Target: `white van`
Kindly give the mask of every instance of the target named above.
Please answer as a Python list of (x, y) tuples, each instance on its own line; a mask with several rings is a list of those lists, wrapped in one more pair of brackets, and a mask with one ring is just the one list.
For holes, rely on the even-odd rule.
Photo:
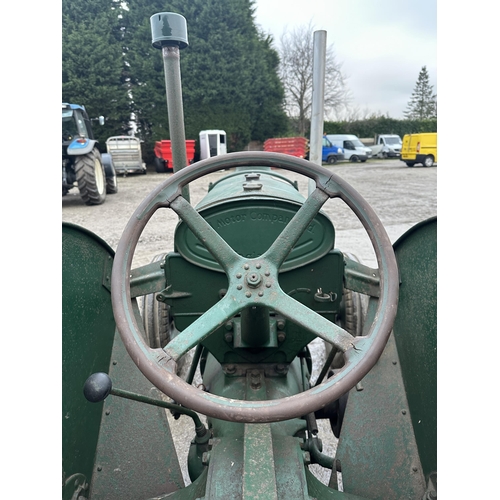
[(372, 158), (372, 150), (364, 145), (357, 136), (353, 135), (338, 134), (326, 135), (326, 136), (333, 145), (340, 147), (344, 150), (344, 158), (352, 162), (356, 162), (358, 161), (365, 162), (367, 159)]
[(222, 130), (204, 130), (199, 133), (200, 143), (200, 160), (227, 153), (226, 136), (226, 132)]

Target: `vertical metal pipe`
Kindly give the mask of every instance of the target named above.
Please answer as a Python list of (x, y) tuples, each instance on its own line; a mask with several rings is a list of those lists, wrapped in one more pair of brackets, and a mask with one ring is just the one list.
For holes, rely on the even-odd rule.
[[(312, 109), (310, 139), (310, 147), (309, 160), (318, 165), (322, 166), (322, 145), (324, 114), (324, 97), (325, 75), (326, 48), (327, 32), (323, 30), (313, 32), (313, 69), (312, 92)], [(309, 194), (313, 191), (315, 187), (314, 181), (309, 180)]]
[[(164, 64), (169, 127), (171, 143), (173, 167), (174, 173), (188, 165), (187, 161), (182, 94), (180, 66), (180, 51), (178, 45), (165, 45), (161, 47)], [(186, 186), (183, 190), (183, 197), (190, 202), (189, 188)]]

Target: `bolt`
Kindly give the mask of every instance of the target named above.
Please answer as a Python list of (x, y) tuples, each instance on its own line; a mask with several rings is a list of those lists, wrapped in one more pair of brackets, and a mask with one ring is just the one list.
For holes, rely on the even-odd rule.
[(230, 321), (229, 321), (225, 323), (225, 328), (227, 331), (231, 331), (233, 328), (232, 322)]
[(286, 336), (285, 332), (282, 331), (278, 332), (277, 337), (277, 338), (279, 342), (283, 342), (285, 340)]
[(276, 364), (275, 371), (278, 373), (282, 374), (286, 372), (286, 366), (283, 364), (278, 364), (277, 366)]
[(277, 322), (277, 326), (279, 330), (283, 330), (285, 327), (285, 322), (281, 320)]
[(233, 341), (233, 337), (232, 333), (226, 333), (224, 337), (226, 342), (229, 343), (231, 343)]
[(230, 374), (234, 374), (236, 371), (236, 366), (234, 364), (230, 364), (226, 366), (226, 373)]

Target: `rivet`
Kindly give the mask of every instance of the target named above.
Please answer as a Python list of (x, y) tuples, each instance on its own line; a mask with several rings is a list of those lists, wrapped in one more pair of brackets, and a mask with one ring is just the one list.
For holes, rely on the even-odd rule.
[(258, 294), (261, 298), (264, 294), (262, 291), (259, 291)]
[(97, 469), (97, 471), (102, 471), (102, 467), (100, 466), (98, 466)]
[(256, 263), (256, 268), (259, 269), (261, 268), (261, 264), (259, 262), (257, 265)]
[(108, 415), (110, 415), (110, 410), (106, 410), (105, 414)]
[(236, 279), (237, 277), (238, 279), (242, 277), (242, 274), (241, 273), (237, 273), (236, 275)]
[(247, 264), (245, 264), (244, 267), (245, 270), (248, 270), (249, 269), (249, 265)]
[(269, 282), (267, 282), (266, 285), (267, 288), (270, 288), (271, 287), (271, 283)]
[(242, 285), (237, 285), (237, 289), (240, 290), (243, 288)]
[(265, 276), (268, 276), (266, 277), (270, 276), (270, 272), (268, 271), (266, 271), (265, 274)]
[(245, 294), (247, 298), (250, 298), (251, 296), (251, 292), (247, 291)]
[(406, 413), (406, 410), (402, 410), (401, 414), (402, 413), (404, 415), (406, 415), (407, 411)]

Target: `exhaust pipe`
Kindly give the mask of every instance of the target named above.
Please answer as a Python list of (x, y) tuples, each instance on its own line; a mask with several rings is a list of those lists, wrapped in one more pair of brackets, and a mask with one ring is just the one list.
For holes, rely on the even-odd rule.
[[(162, 50), (165, 76), (168, 119), (171, 143), (173, 167), (174, 173), (187, 166), (185, 131), (182, 98), (182, 92), (180, 68), (180, 50), (188, 46), (187, 29), (186, 19), (182, 16), (175, 13), (164, 12), (153, 15), (150, 19), (152, 35), (152, 46)], [(190, 202), (188, 186), (183, 189), (183, 197)]]

